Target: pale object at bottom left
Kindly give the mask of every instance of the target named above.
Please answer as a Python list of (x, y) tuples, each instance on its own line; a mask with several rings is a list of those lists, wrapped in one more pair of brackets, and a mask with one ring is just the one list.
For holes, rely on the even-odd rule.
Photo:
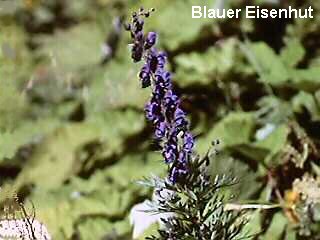
[(32, 240), (36, 239), (37, 240), (51, 240), (51, 237), (45, 225), (39, 222), (38, 220), (30, 218), (26, 218), (22, 219), (16, 219), (18, 220), (13, 219), (7, 220), (5, 219), (0, 221), (0, 240), (15, 239)]

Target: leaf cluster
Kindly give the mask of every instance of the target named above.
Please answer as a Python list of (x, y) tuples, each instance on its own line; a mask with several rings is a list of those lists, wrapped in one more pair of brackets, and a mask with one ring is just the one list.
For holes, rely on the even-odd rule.
[(146, 182), (141, 182), (145, 185), (153, 187), (155, 192), (155, 200), (152, 202), (150, 211), (156, 214), (163, 213), (169, 213), (173, 215), (165, 219), (161, 219), (163, 226), (159, 231), (159, 236), (153, 236), (146, 239), (204, 239), (210, 239), (215, 240), (219, 239), (228, 240), (233, 240), (240, 239), (241, 231), (245, 223), (245, 219), (241, 218), (239, 213), (235, 213), (231, 211), (225, 211), (224, 206), (225, 201), (222, 190), (236, 184), (236, 180), (230, 176), (222, 175), (217, 175), (212, 179), (208, 173), (209, 157), (208, 154), (205, 158), (201, 159), (196, 155), (189, 163), (190, 174), (184, 179), (174, 185), (164, 179), (154, 178)]

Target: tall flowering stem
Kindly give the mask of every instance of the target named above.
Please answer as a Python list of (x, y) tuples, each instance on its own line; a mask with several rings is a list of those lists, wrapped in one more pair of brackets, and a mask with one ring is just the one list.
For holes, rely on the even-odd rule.
[(174, 92), (170, 73), (166, 68), (167, 57), (165, 53), (156, 49), (157, 36), (155, 32), (143, 32), (144, 21), (151, 13), (140, 8), (138, 13), (133, 13), (131, 23), (126, 25), (126, 29), (131, 32), (132, 42), (132, 49), (131, 56), (134, 62), (144, 61), (139, 76), (142, 88), (150, 87), (152, 91), (151, 99), (145, 106), (146, 117), (153, 123), (155, 131), (154, 136), (160, 143), (162, 147), (162, 153), (165, 163), (169, 165), (169, 176), (165, 179), (155, 177), (141, 181), (140, 184), (154, 188), (154, 198), (147, 207), (146, 212), (170, 214), (159, 219), (163, 226), (159, 229), (157, 235), (146, 238), (152, 240), (188, 240), (192, 239), (205, 240), (235, 240), (240, 238), (242, 229), (245, 223), (242, 219), (238, 219), (239, 215), (229, 211), (225, 211), (223, 197), (220, 192), (222, 188), (235, 184), (235, 179), (227, 176), (218, 176), (211, 178), (209, 171), (210, 158), (216, 154), (210, 149), (205, 157), (201, 158), (193, 150), (194, 140), (189, 130), (189, 125), (185, 113), (181, 107), (179, 98)]
[(157, 34), (154, 32), (144, 32), (144, 19), (148, 17), (153, 9), (146, 11), (140, 8), (139, 12), (133, 13), (131, 23), (126, 24), (126, 30), (130, 31), (133, 42), (131, 52), (131, 56), (134, 62), (138, 62), (143, 61), (143, 65), (139, 73), (139, 76), (142, 88), (150, 87), (152, 90), (151, 100), (146, 104), (145, 108), (146, 118), (153, 123), (155, 130), (155, 138), (161, 143), (162, 149), (162, 153), (165, 163), (169, 165), (169, 180), (173, 183), (183, 180), (189, 171), (189, 162), (193, 152), (194, 140), (192, 135), (189, 131), (189, 124), (186, 118), (186, 114), (181, 107), (181, 101), (177, 95), (173, 92), (172, 75), (166, 68), (167, 58), (166, 52), (158, 51), (155, 46), (157, 41)]

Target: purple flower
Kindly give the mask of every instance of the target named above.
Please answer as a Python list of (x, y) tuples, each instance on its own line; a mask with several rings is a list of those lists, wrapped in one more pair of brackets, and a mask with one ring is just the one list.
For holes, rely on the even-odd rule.
[(178, 166), (173, 166), (171, 170), (170, 168), (169, 175), (169, 180), (174, 183), (178, 181), (178, 179), (183, 178), (188, 172), (187, 168), (185, 167), (187, 166), (181, 165), (176, 165)]
[(183, 147), (186, 152), (191, 153), (194, 145), (194, 141), (193, 137), (191, 133), (187, 132), (186, 134), (185, 132), (184, 139), (184, 143)]
[(175, 167), (174, 166), (171, 170), (170, 168), (169, 175), (169, 180), (172, 182), (177, 182), (177, 181), (179, 174), (179, 169)]
[(167, 71), (159, 70), (155, 73), (155, 78), (156, 84), (163, 88), (170, 89), (171, 89), (172, 86), (171, 81), (171, 73)]
[(151, 72), (153, 72), (153, 73), (157, 70), (158, 62), (158, 54), (155, 48), (151, 48), (148, 52), (147, 61), (150, 67)]
[(135, 62), (139, 62), (141, 60), (143, 53), (143, 46), (142, 46), (139, 44), (134, 44), (132, 48), (132, 52), (131, 56), (134, 61)]
[(179, 100), (178, 96), (173, 93), (172, 90), (168, 90), (165, 95), (164, 98), (164, 104), (167, 109), (167, 110), (171, 110), (176, 108), (180, 102), (179, 101)]
[(176, 160), (177, 156), (177, 146), (173, 144), (167, 144), (169, 145), (165, 145), (163, 152), (164, 153), (162, 153), (166, 163), (168, 164), (172, 163)]
[(167, 139), (166, 143), (169, 144), (179, 145), (178, 144), (178, 133), (179, 133), (177, 129), (176, 128), (171, 126), (170, 130), (168, 126), (167, 136), (166, 134)]
[(157, 58), (158, 64), (158, 68), (163, 69), (165, 65), (166, 61), (166, 53), (164, 52), (159, 52)]
[(139, 77), (141, 81), (142, 87), (143, 88), (149, 87), (151, 84), (150, 73), (150, 69), (148, 65), (149, 64), (145, 64), (142, 68), (139, 74)]
[(156, 43), (157, 35), (155, 32), (149, 32), (146, 37), (145, 44), (145, 49), (149, 49), (150, 48)]
[(159, 85), (155, 85), (154, 89), (153, 90), (153, 97), (161, 102), (163, 101), (164, 97), (166, 92), (164, 88), (163, 88)]
[(141, 9), (138, 13), (133, 14), (131, 23), (127, 25), (126, 29), (130, 32), (133, 40), (132, 55), (134, 62), (140, 61), (142, 58), (145, 62), (139, 73), (139, 77), (143, 88), (151, 86), (152, 90), (152, 97), (150, 101), (145, 107), (146, 118), (154, 124), (155, 130), (155, 136), (162, 147), (162, 153), (165, 163), (170, 165), (169, 176), (169, 180), (174, 183), (185, 176), (188, 172), (188, 162), (192, 153), (192, 149), (194, 145), (194, 140), (192, 136), (188, 131), (188, 123), (185, 112), (180, 108), (180, 99), (173, 91), (170, 71), (165, 70), (167, 57), (165, 52), (159, 52), (154, 46), (157, 40), (157, 34), (154, 32), (143, 33), (144, 20), (141, 18), (149, 16), (149, 12), (145, 12)]
[(150, 121), (155, 121), (160, 119), (161, 115), (161, 109), (160, 105), (156, 102), (154, 101), (152, 101), (145, 105), (146, 118)]
[(140, 32), (137, 32), (134, 39), (135, 39), (135, 43), (141, 45), (142, 45), (143, 39), (143, 32), (139, 31)]
[(174, 121), (175, 125), (177, 128), (182, 129), (186, 127), (188, 123), (186, 119), (186, 117), (185, 113), (182, 109), (178, 108), (176, 108), (174, 114)]
[(162, 139), (165, 135), (167, 126), (165, 125), (167, 125), (166, 122), (162, 121), (164, 122), (158, 122), (156, 126), (155, 135), (156, 138), (158, 139)]
[(131, 36), (134, 41), (132, 49), (131, 56), (134, 61), (135, 62), (139, 62), (142, 58), (144, 51), (144, 46), (143, 27), (144, 23), (143, 19), (140, 18), (137, 13), (134, 13), (132, 17), (133, 17), (132, 23), (127, 25), (126, 28), (126, 29), (131, 31)]

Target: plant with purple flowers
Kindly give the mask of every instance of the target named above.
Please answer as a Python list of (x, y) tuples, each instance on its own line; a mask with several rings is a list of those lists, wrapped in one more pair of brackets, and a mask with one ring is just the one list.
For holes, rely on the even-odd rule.
[(245, 222), (238, 218), (238, 214), (224, 211), (223, 197), (220, 196), (220, 189), (235, 183), (234, 179), (226, 176), (211, 178), (207, 172), (211, 153), (201, 159), (194, 151), (194, 138), (190, 132), (189, 125), (185, 112), (181, 107), (181, 101), (174, 91), (170, 73), (166, 68), (167, 57), (165, 53), (156, 49), (157, 36), (155, 32), (143, 33), (144, 19), (149, 17), (151, 11), (145, 11), (141, 8), (138, 13), (133, 13), (131, 23), (125, 25), (126, 30), (130, 31), (133, 42), (131, 52), (131, 56), (134, 62), (145, 61), (138, 75), (143, 89), (151, 86), (152, 92), (151, 98), (145, 107), (146, 118), (153, 123), (155, 131), (155, 137), (162, 147), (162, 154), (164, 161), (169, 167), (168, 177), (164, 179), (154, 178), (140, 182), (154, 188), (156, 199), (150, 205), (150, 211), (158, 213), (172, 213), (173, 216), (162, 220), (165, 229), (159, 230), (159, 236), (153, 236), (148, 239), (170, 239), (174, 240), (193, 239), (232, 240), (237, 239)]
[(175, 94), (173, 90), (170, 71), (169, 73), (165, 67), (167, 59), (165, 53), (157, 50), (154, 46), (158, 35), (154, 32), (143, 33), (143, 28), (144, 22), (142, 16), (147, 17), (151, 14), (142, 10), (138, 13), (134, 13), (132, 23), (125, 27), (130, 31), (133, 40), (132, 53), (132, 59), (137, 62), (143, 59), (145, 62), (140, 71), (139, 76), (141, 82), (142, 88), (152, 87), (152, 96), (150, 102), (146, 104), (145, 109), (147, 119), (151, 121), (155, 127), (155, 138), (161, 142), (163, 150), (162, 153), (165, 163), (170, 164), (169, 175), (169, 180), (174, 183), (183, 179), (188, 172), (188, 163), (193, 152), (194, 139), (189, 130), (189, 124), (186, 118), (185, 112), (181, 109), (179, 97)]

